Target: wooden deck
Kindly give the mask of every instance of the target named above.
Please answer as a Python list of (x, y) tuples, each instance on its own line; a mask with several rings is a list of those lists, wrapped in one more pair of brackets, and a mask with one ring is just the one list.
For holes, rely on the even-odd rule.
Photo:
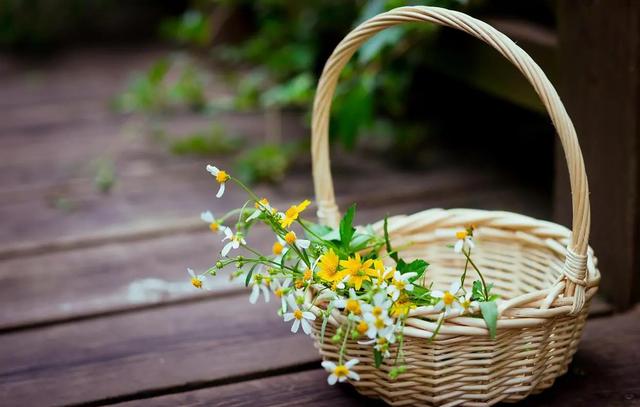
[[(213, 292), (197, 292), (187, 283), (185, 267), (203, 268), (212, 264), (221, 245), (197, 217), (204, 208), (219, 212), (237, 205), (243, 195), (231, 188), (223, 201), (214, 200), (215, 190), (203, 169), (206, 160), (172, 156), (163, 147), (147, 139), (122, 137), (124, 118), (109, 111), (106, 101), (122, 86), (129, 71), (146, 65), (158, 52), (135, 50), (76, 51), (36, 67), (0, 58), (0, 330), (0, 404), (4, 406), (97, 405), (308, 405), (339, 406), (373, 404), (357, 395), (348, 385), (329, 387), (309, 337), (293, 335), (275, 314), (275, 306), (250, 306), (246, 290), (221, 278)], [(429, 207), (474, 207), (511, 210), (549, 218), (549, 200), (500, 175), (455, 168), (439, 168), (426, 172), (401, 173), (378, 161), (336, 160), (336, 191), (343, 206), (358, 199), (360, 223), (376, 220), (388, 213), (412, 212)], [(640, 406), (640, 308), (624, 314), (594, 318), (589, 321), (571, 370), (553, 388), (520, 404), (528, 406)], [(257, 188), (280, 206), (313, 194), (308, 165), (301, 165), (293, 169), (283, 185)], [(117, 156), (118, 180), (107, 196), (94, 189), (89, 162), (109, 150)], [(252, 137), (262, 138), (263, 118), (258, 114), (226, 115), (226, 125)], [(198, 126), (197, 119), (183, 116), (174, 120), (177, 129)], [(293, 120), (287, 126), (292, 137), (308, 137), (304, 129)], [(385, 185), (385, 195), (363, 199), (364, 193), (379, 184)]]

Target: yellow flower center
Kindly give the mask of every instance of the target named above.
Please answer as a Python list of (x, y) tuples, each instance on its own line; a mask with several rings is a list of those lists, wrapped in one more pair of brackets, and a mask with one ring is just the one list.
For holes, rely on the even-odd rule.
[(295, 232), (291, 231), (285, 235), (285, 241), (290, 245), (294, 244), (297, 239)]
[(349, 373), (349, 369), (344, 365), (340, 365), (336, 367), (333, 373), (339, 378), (346, 377)]
[(276, 292), (274, 292), (277, 297), (282, 297), (284, 294), (284, 290), (281, 288), (279, 288), (274, 291)]
[(297, 309), (293, 312), (293, 314), (295, 319), (300, 320), (303, 318), (303, 314), (301, 310)]
[(377, 343), (379, 345), (385, 345), (387, 343), (387, 339), (383, 337), (379, 337), (381, 338), (378, 338)]
[(399, 280), (395, 280), (394, 283), (395, 287), (400, 291), (404, 290), (406, 285), (404, 281)]
[(363, 320), (361, 320), (358, 325), (357, 327), (357, 331), (362, 335), (363, 335), (367, 332), (368, 328), (368, 324)]
[(468, 309), (471, 305), (471, 301), (469, 300), (465, 300), (460, 304), (462, 305), (464, 309)]
[(350, 312), (354, 314), (359, 315), (361, 312), (360, 305), (358, 301), (354, 299), (348, 299), (346, 305), (346, 309)]
[(279, 242), (275, 242), (272, 247), (272, 251), (274, 255), (279, 255), (282, 253), (283, 249), (283, 245)]
[(217, 222), (214, 222), (210, 223), (209, 227), (211, 231), (216, 232), (219, 230), (219, 224)]
[(452, 304), (454, 302), (455, 298), (455, 296), (449, 292), (445, 292), (442, 299), (444, 304), (448, 306)]
[(225, 171), (221, 170), (217, 173), (216, 177), (216, 181), (221, 184), (225, 182), (230, 178), (228, 174)]
[(199, 279), (195, 277), (194, 276), (191, 280), (191, 283), (194, 287), (198, 288), (202, 288), (202, 281)]
[(379, 330), (384, 328), (385, 326), (384, 320), (380, 318), (376, 318), (375, 323), (375, 327)]
[(460, 231), (456, 232), (456, 235), (455, 235), (457, 239), (461, 240), (466, 238), (468, 234), (469, 233), (465, 230), (466, 231)]
[(303, 280), (307, 281), (312, 279), (312, 271), (308, 268), (304, 271)]
[(382, 314), (383, 310), (380, 306), (375, 306), (372, 311), (372, 314), (377, 317), (378, 317)]
[(298, 289), (300, 289), (304, 287), (304, 281), (300, 279), (299, 279), (294, 282), (294, 286)]

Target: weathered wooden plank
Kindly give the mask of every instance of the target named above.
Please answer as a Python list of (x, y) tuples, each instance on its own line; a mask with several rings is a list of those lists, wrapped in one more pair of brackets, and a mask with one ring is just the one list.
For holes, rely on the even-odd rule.
[[(561, 95), (576, 127), (589, 179), (592, 216), (590, 243), (594, 247), (602, 273), (601, 291), (620, 311), (640, 300), (640, 40), (640, 2), (623, 0), (578, 2), (564, 0), (559, 3), (558, 18), (562, 80)], [(556, 163), (555, 216), (560, 221), (570, 225), (570, 193), (565, 161), (559, 146)]]
[(62, 405), (112, 399), (162, 389), (173, 389), (207, 383), (225, 382), (278, 369), (283, 370), (315, 362), (320, 358), (306, 335), (292, 335), (289, 328), (275, 313), (276, 304), (251, 306), (245, 295), (155, 309), (0, 336), (0, 397), (5, 405), (20, 405), (39, 406)]
[[(72, 209), (67, 212), (52, 206), (50, 197), (45, 195), (8, 199), (0, 207), (0, 217), (3, 221), (3, 227), (0, 231), (0, 246), (4, 250), (15, 251), (17, 247), (35, 242), (41, 243), (72, 237), (82, 237), (97, 233), (109, 233), (117, 230), (148, 227), (172, 220), (192, 219), (204, 209), (211, 207), (219, 212), (241, 205), (245, 196), (235, 188), (229, 188), (229, 196), (222, 200), (215, 199), (216, 186), (214, 180), (203, 170), (207, 160), (200, 159), (170, 170), (122, 179), (109, 195), (97, 193), (90, 184), (81, 184), (67, 191)], [(403, 174), (391, 171), (383, 171), (379, 165), (375, 172), (372, 165), (355, 164), (337, 166), (336, 171), (340, 178), (336, 185), (337, 194), (347, 194), (364, 206), (390, 202), (396, 199), (425, 198), (435, 195), (467, 192), (471, 194), (499, 182), (494, 177), (481, 174), (470, 174), (459, 170), (443, 169), (426, 174), (422, 173)], [(304, 170), (293, 171), (280, 186), (269, 188), (263, 185), (256, 188), (256, 192), (270, 197), (276, 204), (312, 196), (312, 185), (305, 166)], [(368, 194), (381, 185), (391, 186), (387, 195)], [(397, 182), (401, 177), (404, 182)]]
[[(640, 308), (628, 314), (588, 321), (578, 352), (568, 374), (560, 378), (553, 387), (536, 396), (532, 396), (517, 404), (523, 406), (578, 407), (594, 405), (605, 407), (637, 406), (640, 399), (640, 384), (638, 380), (640, 373), (640, 354), (628, 351), (640, 340)], [(326, 373), (318, 368), (308, 371), (252, 380), (180, 393), (125, 402), (117, 406), (130, 407), (147, 405), (162, 406), (186, 406), (201, 405), (234, 406), (248, 405), (257, 402), (265, 406), (305, 405), (324, 406), (379, 405), (384, 404), (361, 397), (349, 385), (327, 386)]]
[(369, 399), (359, 395), (352, 386), (344, 385), (328, 386), (326, 382), (327, 373), (319, 368), (307, 371), (263, 378), (183, 393), (126, 402), (116, 405), (120, 407), (130, 407), (152, 405), (159, 407), (180, 405), (181, 406), (245, 406), (257, 403), (261, 406), (291, 406), (289, 405), (338, 407), (345, 406), (382, 406), (387, 405), (379, 401)]

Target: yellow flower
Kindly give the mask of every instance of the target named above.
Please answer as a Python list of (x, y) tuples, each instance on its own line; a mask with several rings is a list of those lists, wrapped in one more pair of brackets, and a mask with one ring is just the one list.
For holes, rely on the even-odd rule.
[(398, 318), (406, 316), (410, 310), (416, 308), (416, 305), (411, 302), (406, 298), (401, 298), (393, 304), (391, 308), (391, 314), (394, 318)]
[(303, 279), (304, 281), (308, 281), (312, 279), (313, 275), (313, 273), (311, 269), (307, 268), (304, 273), (303, 275)]
[(289, 227), (299, 216), (301, 212), (303, 212), (310, 204), (310, 200), (303, 200), (300, 204), (292, 206), (284, 213), (282, 218), (280, 222), (282, 227), (285, 228)]
[(346, 260), (342, 260), (338, 263), (343, 267), (345, 272), (349, 274), (349, 283), (355, 286), (356, 290), (360, 290), (361, 287), (364, 281), (370, 281), (372, 276), (376, 276), (376, 272), (373, 268), (373, 259), (368, 259), (363, 262), (360, 255), (357, 252), (354, 257), (350, 257)]
[(273, 245), (272, 247), (272, 251), (274, 255), (280, 255), (282, 252), (284, 248), (284, 246), (278, 241), (276, 241)]
[(338, 272), (339, 262), (339, 258), (333, 250), (334, 249), (329, 249), (325, 254), (321, 256), (318, 263), (319, 271), (317, 275), (322, 279), (326, 281), (331, 282), (343, 279), (347, 272)]

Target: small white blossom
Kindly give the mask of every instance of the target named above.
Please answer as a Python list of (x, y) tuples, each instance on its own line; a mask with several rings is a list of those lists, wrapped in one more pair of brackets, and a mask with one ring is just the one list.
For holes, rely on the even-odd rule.
[(331, 373), (328, 378), (328, 384), (333, 385), (337, 382), (344, 382), (348, 378), (354, 380), (360, 380), (360, 376), (352, 370), (353, 366), (359, 363), (359, 359), (352, 359), (342, 365), (337, 365), (333, 362), (329, 361), (323, 361), (321, 365), (326, 370)]
[(246, 245), (246, 242), (242, 235), (238, 233), (234, 234), (229, 227), (225, 227), (224, 232), (225, 236), (222, 241), (230, 240), (222, 249), (221, 254), (225, 258), (231, 249), (238, 249), (241, 244)]
[(193, 286), (199, 289), (203, 288), (208, 289), (206, 285), (206, 276), (203, 274), (197, 275), (191, 268), (187, 268), (188, 275), (189, 275), (191, 279), (190, 281)]
[(253, 276), (252, 283), (252, 291), (249, 300), (250, 304), (255, 304), (257, 301), (261, 292), (262, 292), (265, 301), (267, 304), (270, 300), (270, 295), (269, 291), (271, 279), (270, 277), (258, 273)]
[(216, 195), (217, 198), (220, 198), (224, 194), (226, 181), (227, 182), (230, 177), (224, 170), (221, 170), (216, 167), (211, 165), (207, 165), (206, 170), (216, 178), (216, 180), (220, 185), (219, 189)]
[(291, 328), (291, 332), (296, 333), (298, 332), (300, 326), (302, 326), (303, 332), (308, 335), (310, 335), (312, 331), (311, 325), (309, 321), (314, 321), (316, 318), (314, 314), (308, 311), (302, 311), (298, 306), (296, 302), (289, 300), (289, 305), (291, 306), (292, 312), (286, 313), (284, 314), (283, 318), (285, 322), (289, 321), (294, 320)]
[(393, 280), (387, 288), (387, 293), (392, 297), (393, 301), (397, 301), (400, 295), (404, 291), (412, 291), (414, 287), (412, 283), (408, 280), (417, 276), (417, 273), (413, 272), (403, 274), (398, 271), (396, 271), (394, 275)]
[(440, 301), (435, 305), (435, 309), (439, 311), (444, 309), (445, 313), (445, 316), (447, 316), (454, 312), (462, 312), (462, 307), (458, 300), (458, 293), (461, 287), (460, 282), (455, 280), (451, 285), (448, 291), (444, 291), (444, 292), (437, 290), (432, 291), (432, 296), (435, 298), (440, 298)]

